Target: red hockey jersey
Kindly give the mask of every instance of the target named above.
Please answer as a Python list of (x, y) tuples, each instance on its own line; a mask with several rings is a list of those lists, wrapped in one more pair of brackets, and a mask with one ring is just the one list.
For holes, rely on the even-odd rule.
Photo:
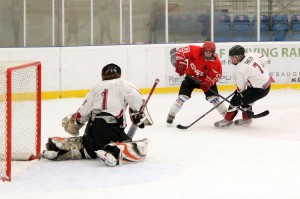
[(216, 58), (213, 60), (205, 60), (203, 54), (202, 48), (201, 46), (189, 45), (190, 46), (183, 47), (178, 49), (176, 53), (176, 72), (181, 76), (185, 74), (187, 74), (193, 77), (201, 82), (205, 79), (213, 82), (213, 84), (217, 83), (217, 81), (221, 78), (222, 74), (222, 67), (221, 62), (217, 55), (216, 54), (212, 55)]

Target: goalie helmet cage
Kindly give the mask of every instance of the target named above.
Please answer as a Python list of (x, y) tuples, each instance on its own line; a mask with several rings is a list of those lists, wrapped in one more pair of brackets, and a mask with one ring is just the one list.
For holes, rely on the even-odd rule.
[(21, 61), (17, 62), (13, 61), (9, 61), (5, 62), (1, 61), (0, 64), (0, 124), (1, 122), (0, 131), (0, 179), (4, 181), (11, 181), (11, 174), (12, 160), (31, 160), (39, 158), (40, 153), (41, 125), (41, 63), (37, 61), (36, 62), (30, 61)]

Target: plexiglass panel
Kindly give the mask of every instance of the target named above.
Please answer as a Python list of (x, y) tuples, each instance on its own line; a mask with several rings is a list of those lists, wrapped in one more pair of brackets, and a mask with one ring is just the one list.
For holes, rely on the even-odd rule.
[(23, 25), (24, 17), (24, 7), (23, 0), (1, 0), (0, 3), (0, 27), (1, 25), (0, 32), (0, 46), (3, 47), (15, 47), (24, 46), (24, 23)]
[[(217, 42), (282, 41), (300, 41), (300, 1), (288, 0), (258, 1), (254, 0), (216, 0), (202, 1), (188, 0), (184, 1), (176, 0), (152, 0), (146, 1), (138, 0), (15, 0), (0, 0), (0, 47), (60, 46), (110, 45), (123, 44), (145, 44), (168, 43), (183, 43), (202, 42), (206, 40), (213, 40)], [(211, 16), (215, 17), (213, 22)]]

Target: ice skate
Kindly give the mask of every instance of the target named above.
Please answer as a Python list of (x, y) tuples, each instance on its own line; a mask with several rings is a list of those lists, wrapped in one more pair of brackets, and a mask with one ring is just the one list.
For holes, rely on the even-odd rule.
[(236, 125), (240, 125), (251, 124), (252, 123), (252, 119), (238, 119), (234, 121), (235, 126)]
[(233, 121), (229, 121), (229, 120), (224, 119), (219, 121), (214, 123), (214, 126), (220, 128), (230, 126), (233, 124)]
[(167, 122), (166, 120), (167, 124), (167, 126), (172, 126), (173, 121), (175, 117), (176, 116), (173, 116), (169, 114), (167, 118)]
[(242, 119), (238, 119), (234, 121), (234, 124), (237, 125), (243, 125), (252, 123), (252, 120), (249, 116), (249, 112), (250, 112), (254, 113), (251, 111), (243, 111), (242, 114)]
[(107, 152), (103, 150), (97, 150), (99, 151), (95, 151), (98, 157), (100, 157), (108, 166), (113, 167), (119, 165), (119, 161), (109, 152)]

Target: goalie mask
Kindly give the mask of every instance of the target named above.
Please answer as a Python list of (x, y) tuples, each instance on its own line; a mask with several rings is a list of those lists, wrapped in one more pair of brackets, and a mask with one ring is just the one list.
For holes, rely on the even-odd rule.
[(116, 79), (121, 77), (121, 68), (117, 65), (112, 63), (110, 64), (109, 64), (103, 67), (102, 72), (102, 79), (105, 80)]

